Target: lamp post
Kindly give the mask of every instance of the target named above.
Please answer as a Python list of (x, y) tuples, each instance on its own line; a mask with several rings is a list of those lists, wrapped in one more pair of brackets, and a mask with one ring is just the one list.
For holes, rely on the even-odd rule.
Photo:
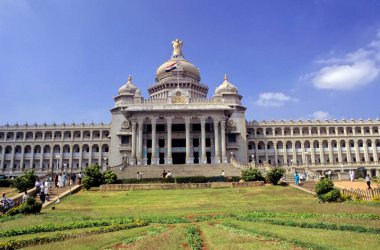
[(251, 157), (252, 159), (253, 165), (255, 168), (255, 155), (253, 153)]

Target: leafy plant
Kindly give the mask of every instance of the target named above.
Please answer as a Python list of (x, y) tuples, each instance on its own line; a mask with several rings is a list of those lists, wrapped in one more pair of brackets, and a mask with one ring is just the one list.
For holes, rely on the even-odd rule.
[(103, 183), (106, 184), (113, 184), (117, 182), (117, 175), (112, 171), (110, 170), (108, 170), (103, 173)]
[(337, 200), (341, 198), (340, 190), (334, 188), (328, 192), (324, 194), (321, 194), (320, 197), (321, 201), (326, 202), (328, 202), (339, 201)]
[(186, 240), (189, 246), (192, 250), (201, 250), (202, 248), (202, 240), (200, 236), (200, 232), (199, 228), (194, 225), (190, 225), (186, 227)]
[(264, 179), (261, 172), (257, 169), (251, 168), (249, 168), (242, 171), (242, 179), (245, 181), (263, 181)]
[(42, 207), (42, 203), (40, 203), (36, 202), (34, 197), (29, 197), (26, 202), (23, 203), (19, 206), (13, 208), (7, 211), (6, 215), (13, 216), (19, 214), (35, 214), (40, 213), (40, 211)]
[(36, 180), (36, 175), (35, 177), (34, 171), (30, 171), (26, 170), (23, 175), (16, 178), (13, 182), (13, 186), (16, 187), (19, 192), (23, 192), (31, 188), (33, 188)]
[(278, 183), (285, 173), (285, 169), (283, 168), (273, 168), (275, 169), (271, 169), (267, 174), (266, 179), (270, 182), (275, 185), (279, 184)]
[(334, 186), (333, 182), (327, 178), (322, 178), (317, 184), (315, 189), (318, 196), (325, 194), (332, 190), (333, 190)]
[(88, 190), (92, 187), (98, 187), (102, 184), (103, 180), (103, 176), (101, 172), (100, 171), (100, 167), (98, 164), (94, 164), (87, 167), (86, 167), (85, 171), (85, 175), (82, 181), (82, 184), (86, 190)]

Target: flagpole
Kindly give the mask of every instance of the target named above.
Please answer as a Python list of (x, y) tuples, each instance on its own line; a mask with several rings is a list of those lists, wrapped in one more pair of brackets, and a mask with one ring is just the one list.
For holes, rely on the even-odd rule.
[(179, 90), (179, 64), (177, 59), (177, 87)]

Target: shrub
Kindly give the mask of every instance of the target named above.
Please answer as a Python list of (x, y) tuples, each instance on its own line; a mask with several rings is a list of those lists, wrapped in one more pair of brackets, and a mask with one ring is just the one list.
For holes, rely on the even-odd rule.
[(317, 184), (315, 189), (318, 196), (325, 194), (334, 189), (334, 185), (332, 181), (326, 178), (322, 178)]
[[(203, 176), (191, 176), (187, 177), (176, 177), (175, 180), (176, 183), (205, 183), (209, 182), (210, 178)], [(217, 178), (220, 180), (220, 177)]]
[(42, 207), (42, 203), (39, 203), (35, 201), (35, 198), (31, 197), (29, 197), (26, 202), (25, 202), (19, 206), (13, 208), (8, 211), (7, 212), (6, 214), (10, 216), (13, 216), (17, 214), (35, 214), (40, 213), (40, 211)]
[(249, 168), (242, 171), (242, 179), (245, 181), (263, 181), (264, 179), (260, 171), (257, 169), (251, 168)]
[(34, 171), (30, 171), (26, 170), (24, 173), (24, 175), (17, 177), (13, 182), (13, 186), (16, 187), (19, 192), (23, 192), (31, 188), (33, 188), (36, 180), (36, 176), (34, 175)]
[(273, 168), (275, 169), (271, 169), (267, 174), (266, 179), (270, 182), (275, 185), (277, 185), (279, 181), (283, 176), (285, 173), (285, 169), (281, 168)]
[(110, 170), (108, 170), (103, 173), (103, 183), (106, 184), (113, 184), (117, 182), (117, 175), (113, 172)]
[(338, 198), (339, 200), (341, 196), (340, 191), (340, 190), (334, 188), (328, 192), (324, 194), (322, 194), (318, 197), (322, 200), (321, 201), (325, 202), (329, 202), (338, 201)]
[(12, 181), (7, 179), (0, 179), (0, 187), (10, 187), (12, 185)]
[(85, 175), (82, 181), (82, 184), (86, 190), (88, 190), (92, 187), (98, 187), (102, 184), (103, 180), (103, 176), (101, 172), (100, 171), (100, 167), (98, 164), (94, 164), (87, 167), (86, 167), (85, 171)]

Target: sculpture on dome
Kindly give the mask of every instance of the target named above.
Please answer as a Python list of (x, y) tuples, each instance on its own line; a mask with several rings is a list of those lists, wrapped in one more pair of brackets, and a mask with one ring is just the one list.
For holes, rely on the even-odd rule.
[(178, 39), (174, 39), (176, 40), (172, 41), (173, 51), (173, 56), (183, 55), (182, 54), (182, 49), (183, 41), (182, 41)]

